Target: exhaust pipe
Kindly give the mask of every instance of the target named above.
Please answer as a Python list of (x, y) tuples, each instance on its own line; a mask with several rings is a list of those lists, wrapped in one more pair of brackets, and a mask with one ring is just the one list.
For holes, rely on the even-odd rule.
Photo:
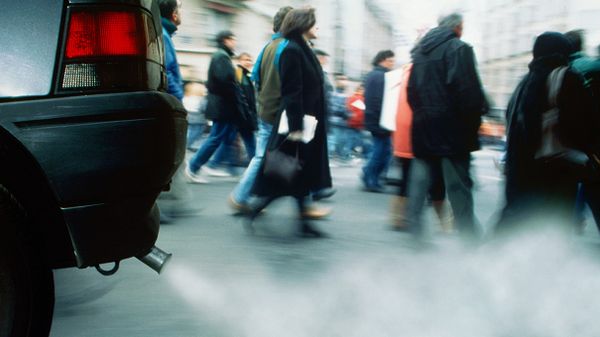
[(155, 271), (159, 274), (161, 273), (165, 266), (172, 256), (172, 254), (166, 252), (155, 246), (154, 246), (148, 254), (142, 257), (137, 257), (139, 260)]

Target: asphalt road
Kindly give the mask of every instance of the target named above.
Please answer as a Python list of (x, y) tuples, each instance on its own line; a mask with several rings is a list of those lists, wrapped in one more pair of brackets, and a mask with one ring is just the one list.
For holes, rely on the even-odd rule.
[[(391, 194), (374, 194), (360, 191), (359, 165), (334, 167), (332, 171), (338, 192), (326, 205), (334, 209), (330, 219), (314, 223), (331, 236), (327, 239), (309, 240), (294, 237), (293, 200), (277, 200), (256, 223), (257, 233), (253, 236), (245, 234), (240, 218), (231, 216), (226, 199), (236, 182), (216, 179), (209, 185), (191, 185), (194, 202), (202, 208), (196, 216), (179, 219), (176, 223), (162, 226), (157, 246), (174, 254), (173, 261), (160, 277), (136, 260), (123, 261), (119, 272), (111, 277), (102, 277), (94, 269), (55, 271), (56, 305), (51, 337), (90, 337), (179, 336), (233, 337), (432, 336), (600, 336), (600, 328), (596, 320), (600, 306), (593, 298), (600, 290), (600, 270), (595, 249), (580, 249), (597, 241), (595, 228), (588, 227), (583, 238), (565, 238), (549, 233), (540, 233), (505, 244), (477, 247), (464, 246), (457, 238), (439, 233), (432, 212), (428, 210), (431, 247), (425, 250), (417, 249), (410, 235), (389, 230), (388, 213)], [(491, 161), (498, 152), (486, 150), (476, 153), (474, 164), (476, 213), (481, 223), (489, 229), (502, 203), (502, 177)]]

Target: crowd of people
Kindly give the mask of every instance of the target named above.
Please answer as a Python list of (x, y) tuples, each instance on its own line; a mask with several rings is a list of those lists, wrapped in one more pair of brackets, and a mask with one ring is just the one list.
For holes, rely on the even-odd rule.
[[(474, 212), (471, 153), (480, 149), (478, 133), (482, 116), (488, 112), (489, 106), (478, 74), (473, 47), (462, 41), (463, 17), (457, 12), (440, 18), (437, 26), (420, 38), (411, 52), (412, 61), (402, 66), (402, 77), (393, 132), (381, 123), (387, 73), (397, 67), (393, 50), (380, 50), (374, 57), (371, 70), (352, 94), (348, 95), (348, 78), (342, 74), (333, 74), (334, 83), (323, 69), (330, 57), (325, 51), (314, 48), (313, 41), (318, 38), (318, 26), (314, 8), (282, 7), (273, 18), (273, 35), (255, 59), (247, 52), (236, 54), (236, 35), (230, 31), (222, 31), (215, 37), (218, 48), (211, 58), (206, 84), (188, 83), (184, 88), (171, 38), (181, 21), (178, 0), (161, 0), (169, 92), (183, 101), (190, 113), (187, 146), (194, 153), (179, 173), (193, 183), (208, 183), (207, 176), (229, 176), (233, 173), (222, 168), (242, 165), (246, 169), (227, 201), (235, 212), (248, 217), (247, 229), (253, 230), (252, 221), (276, 198), (292, 196), (298, 205), (299, 233), (304, 237), (322, 237), (326, 234), (308, 220), (325, 218), (332, 211), (313, 202), (331, 197), (337, 192), (332, 183), (330, 159), (340, 162), (352, 162), (357, 156), (365, 159), (360, 182), (366, 192), (380, 193), (385, 190), (383, 180), (390, 165), (396, 161), (402, 174), (398, 190), (391, 203), (391, 224), (393, 229), (413, 233), (418, 239), (424, 236), (423, 207), (429, 199), (444, 233), (459, 233), (462, 238), (479, 240), (484, 234)], [(501, 233), (534, 225), (556, 223), (560, 228), (581, 229), (581, 205), (588, 204), (596, 218), (600, 220), (600, 191), (598, 187), (600, 138), (600, 62), (581, 53), (583, 31), (572, 31), (567, 33), (545, 32), (535, 40), (529, 71), (515, 90), (506, 113), (507, 141), (505, 161), (506, 201), (495, 231)], [(209, 124), (209, 134), (198, 144)], [(246, 151), (239, 151), (242, 142)]]

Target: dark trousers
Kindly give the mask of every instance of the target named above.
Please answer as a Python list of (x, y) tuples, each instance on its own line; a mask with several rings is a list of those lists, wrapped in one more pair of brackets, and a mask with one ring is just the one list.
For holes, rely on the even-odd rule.
[(433, 173), (436, 168), (441, 166), (446, 192), (453, 211), (456, 227), (463, 235), (476, 237), (481, 234), (478, 222), (474, 214), (474, 203), (472, 194), (473, 182), (470, 176), (470, 168), (471, 156), (468, 154), (462, 156), (423, 158), (415, 158), (412, 163), (408, 189), (407, 224), (414, 234), (419, 236), (423, 234), (422, 215), (425, 201), (433, 182)]

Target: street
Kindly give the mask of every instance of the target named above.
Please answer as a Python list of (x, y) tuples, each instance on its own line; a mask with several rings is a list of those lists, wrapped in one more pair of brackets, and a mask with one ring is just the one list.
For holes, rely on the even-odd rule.
[[(241, 218), (232, 216), (226, 201), (235, 181), (213, 179), (211, 184), (190, 186), (201, 209), (196, 216), (178, 219), (174, 224), (162, 225), (157, 246), (174, 254), (171, 262), (160, 276), (135, 259), (123, 260), (119, 273), (106, 278), (91, 268), (85, 270), (69, 269), (55, 271), (56, 302), (51, 337), (131, 337), (140, 336), (209, 337), (432, 336), (600, 336), (600, 327), (595, 320), (600, 307), (594, 296), (600, 291), (600, 267), (594, 247), (597, 241), (597, 229), (591, 220), (582, 237), (564, 239), (551, 233), (522, 238), (501, 246), (465, 247), (456, 237), (440, 234), (433, 212), (428, 207), (426, 216), (433, 248), (417, 250), (410, 235), (390, 230), (389, 219), (390, 197), (396, 189), (390, 185), (386, 194), (361, 192), (359, 179), (360, 165), (332, 167), (337, 194), (321, 204), (334, 208), (330, 219), (313, 222), (331, 238), (311, 240), (295, 238), (294, 204), (291, 199), (277, 200), (255, 223), (255, 236), (245, 233)], [(503, 203), (502, 178), (491, 159), (500, 153), (487, 149), (475, 153), (474, 168), (476, 214), (488, 231)]]

